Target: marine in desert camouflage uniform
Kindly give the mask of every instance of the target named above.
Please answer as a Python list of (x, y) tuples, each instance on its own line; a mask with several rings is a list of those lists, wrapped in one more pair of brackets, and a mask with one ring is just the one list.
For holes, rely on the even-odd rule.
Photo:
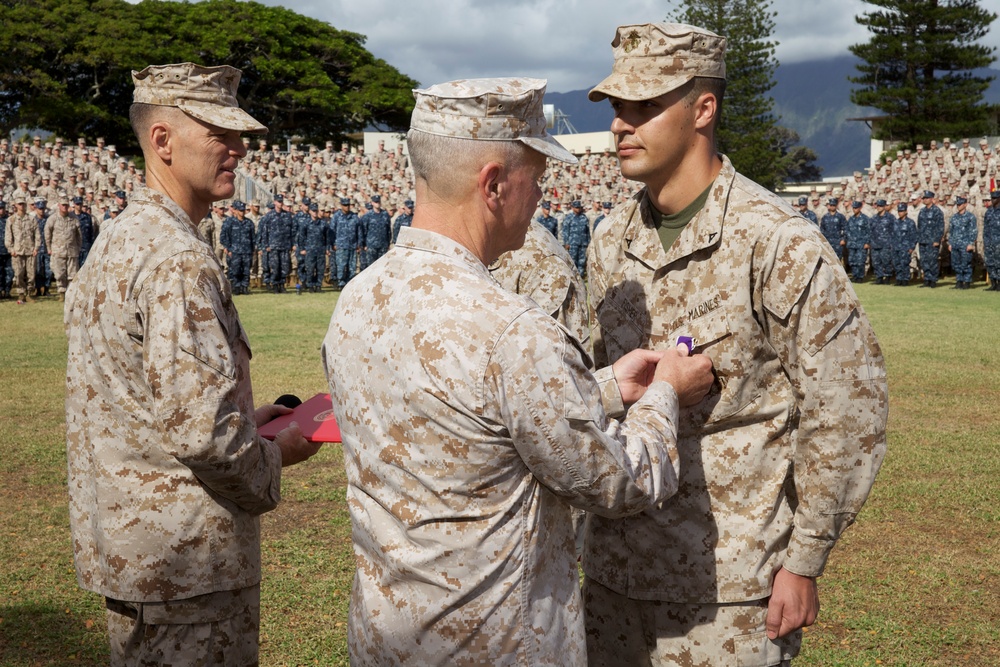
[[(788, 662), (798, 651), (802, 627), (814, 623), (819, 606), (816, 582), (836, 541), (860, 511), (884, 455), (887, 394), (883, 357), (871, 327), (836, 255), (817, 229), (773, 194), (742, 176), (715, 150), (714, 131), (725, 82), (725, 37), (678, 23), (619, 26), (614, 42), (614, 72), (590, 92), (591, 101), (610, 99), (622, 175), (647, 186), (615, 211), (601, 225), (590, 247), (589, 264), (595, 362), (600, 367), (635, 349), (668, 349), (681, 334), (713, 359), (718, 380), (704, 400), (679, 415), (680, 486), (677, 495), (661, 507), (629, 518), (588, 517), (583, 560), (588, 652), (591, 665), (776, 665)], [(677, 238), (660, 239), (655, 221), (679, 217)]]
[(130, 117), (146, 160), (150, 189), (139, 188), (123, 213), (100, 233), (86, 262), (67, 292), (66, 327), (69, 339), (66, 410), (70, 519), (78, 584), (106, 597), (112, 665), (257, 665), (258, 659), (260, 556), (260, 516), (280, 500), (280, 468), (310, 457), (318, 446), (306, 442), (295, 424), (281, 432), (273, 442), (259, 437), (257, 426), (288, 410), (274, 405), (254, 410), (249, 370), (250, 348), (217, 256), (196, 228), (213, 201), (233, 196), (233, 171), (244, 151), (239, 132), (260, 132), (266, 129), (238, 107), (235, 95), (241, 72), (228, 66), (208, 67), (188, 63), (148, 67), (132, 74), (135, 88)]
[(78, 217), (69, 211), (69, 200), (63, 197), (58, 200), (56, 212), (48, 217), (45, 229), (45, 240), (49, 253), (54, 279), (57, 285), (58, 297), (62, 302), (69, 283), (76, 277), (82, 240), (82, 233)]
[[(569, 503), (613, 517), (643, 510), (671, 496), (676, 472), (672, 444), (677, 405), (698, 401), (711, 383), (710, 359), (673, 350), (656, 357), (643, 350), (592, 376), (580, 344), (530, 299), (503, 290), (486, 269), (500, 254), (520, 247), (541, 190), (537, 184), (547, 156), (570, 162), (575, 159), (546, 134), (542, 104), (545, 82), (532, 79), (488, 79), (453, 82), (417, 91), (408, 144), (420, 203), (410, 228), (402, 229), (394, 249), (343, 289), (324, 343), (324, 359), (343, 439), (356, 565), (348, 624), (348, 643), (352, 665), (586, 665), (584, 629)], [(625, 424), (607, 420), (601, 394), (612, 405), (636, 401)]]
[(539, 307), (560, 322), (581, 344), (587, 352), (591, 353), (589, 328), (585, 289), (582, 279), (567, 251), (543, 225), (533, 220), (529, 226), (521, 248), (505, 253), (489, 266), (490, 273), (501, 286), (512, 292), (530, 297)]

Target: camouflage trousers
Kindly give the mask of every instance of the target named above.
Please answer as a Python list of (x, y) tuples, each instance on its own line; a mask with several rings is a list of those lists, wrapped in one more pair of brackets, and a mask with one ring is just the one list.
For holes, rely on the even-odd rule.
[(106, 599), (108, 628), (111, 650), (110, 667), (245, 667), (258, 665), (259, 623), (260, 616), (259, 585), (239, 590), (212, 593), (183, 600), (152, 603), (125, 602), (111, 599)]
[(787, 667), (798, 653), (801, 641), (801, 630), (772, 642), (767, 638), (765, 627), (767, 599), (729, 604), (684, 604), (630, 599), (586, 578), (583, 589), (588, 659), (590, 667), (646, 667), (671, 665), (726, 667)]
[(66, 257), (63, 256), (51, 255), (50, 262), (57, 287), (59, 293), (65, 293), (67, 289), (69, 282), (74, 279), (78, 270), (78, 256)]
[(26, 255), (20, 255), (16, 257), (12, 257), (13, 276), (13, 285), (17, 292), (23, 296), (34, 291), (35, 287), (35, 256)]

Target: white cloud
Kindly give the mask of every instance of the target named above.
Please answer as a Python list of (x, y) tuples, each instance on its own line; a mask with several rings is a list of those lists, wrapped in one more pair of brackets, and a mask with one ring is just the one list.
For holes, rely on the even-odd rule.
[[(562, 92), (588, 88), (606, 75), (611, 66), (611, 42), (617, 24), (663, 20), (676, 3), (651, 0), (420, 0), (264, 0), (268, 4), (279, 5), (367, 37), (367, 49), (425, 86), (451, 79), (515, 75), (548, 78), (550, 91)], [(860, 0), (827, 0), (821, 3), (798, 0), (774, 0), (776, 55), (781, 62), (798, 62), (848, 54), (848, 46), (868, 40), (868, 32), (856, 23), (854, 16), (874, 8)], [(1000, 20), (984, 43), (1000, 47)]]

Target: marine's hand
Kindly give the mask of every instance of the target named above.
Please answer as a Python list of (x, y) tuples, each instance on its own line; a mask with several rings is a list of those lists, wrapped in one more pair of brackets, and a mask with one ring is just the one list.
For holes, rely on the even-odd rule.
[(277, 434), (274, 441), (280, 448), (282, 460), (282, 467), (291, 466), (306, 460), (317, 453), (322, 444), (310, 442), (304, 438), (298, 424), (293, 421), (289, 426)]
[(653, 380), (657, 364), (664, 354), (662, 351), (656, 351), (636, 349), (621, 357), (612, 367), (624, 404), (629, 405), (640, 399)]
[(711, 358), (703, 354), (689, 355), (688, 348), (684, 345), (680, 345), (666, 351), (657, 365), (653, 379), (666, 381), (671, 384), (678, 396), (680, 407), (686, 407), (695, 405), (701, 401), (710, 389), (714, 381), (713, 364)]
[(273, 404), (267, 404), (256, 409), (254, 415), (255, 423), (258, 428), (269, 422), (279, 416), (291, 413), (292, 409), (284, 406)]
[(775, 574), (766, 619), (766, 631), (770, 639), (782, 637), (800, 628), (812, 625), (818, 616), (820, 605), (815, 578), (799, 576), (782, 568)]

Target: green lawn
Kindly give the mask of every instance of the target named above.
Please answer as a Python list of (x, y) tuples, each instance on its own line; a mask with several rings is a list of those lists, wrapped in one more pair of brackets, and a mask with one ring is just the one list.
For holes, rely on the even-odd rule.
[[(1000, 359), (994, 351), (1000, 326), (1000, 293), (874, 286), (856, 286), (878, 333), (888, 361), (891, 396), (889, 454), (867, 507), (835, 552), (820, 586), (823, 607), (818, 623), (807, 632), (800, 665), (1000, 665), (1000, 420), (996, 419), (1000, 387)], [(63, 422), (65, 343), (59, 302), (47, 299), (25, 306), (0, 301), (0, 503), (0, 666), (106, 665), (103, 601), (76, 586), (67, 523)], [(346, 665), (345, 627), (352, 568), (340, 448), (329, 445), (310, 462), (285, 471), (282, 506), (264, 517), (264, 573), (261, 658), (264, 665)], [(318, 352), (336, 297), (329, 293), (239, 296), (237, 303), (254, 348), (253, 375), (258, 404), (288, 392), (307, 397), (325, 388)]]

